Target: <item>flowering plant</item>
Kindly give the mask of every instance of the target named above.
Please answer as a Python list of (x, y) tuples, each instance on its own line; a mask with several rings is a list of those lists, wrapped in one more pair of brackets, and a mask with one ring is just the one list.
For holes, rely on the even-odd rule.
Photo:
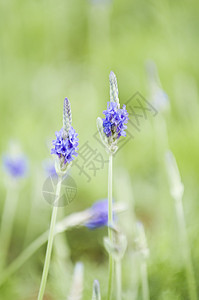
[(118, 140), (121, 136), (126, 136), (125, 128), (126, 130), (127, 128), (126, 124), (128, 123), (128, 113), (124, 104), (122, 108), (120, 108), (120, 105), (118, 95), (117, 80), (115, 75), (112, 71), (109, 76), (110, 84), (110, 102), (107, 103), (107, 109), (102, 113), (106, 116), (103, 119), (99, 118), (97, 120), (97, 125), (100, 136), (102, 141), (106, 147), (107, 152), (112, 153), (112, 154), (116, 152), (118, 148), (117, 146)]
[(70, 104), (69, 100), (66, 97), (64, 101), (63, 120), (63, 128), (55, 133), (56, 137), (56, 139), (52, 141), (54, 148), (51, 149), (51, 154), (55, 154), (56, 160), (55, 166), (56, 170), (57, 173), (60, 174), (65, 173), (68, 168), (71, 164), (75, 157), (73, 156), (77, 156), (78, 144), (78, 139), (77, 137), (78, 135), (72, 126), (71, 127), (72, 121), (72, 116)]

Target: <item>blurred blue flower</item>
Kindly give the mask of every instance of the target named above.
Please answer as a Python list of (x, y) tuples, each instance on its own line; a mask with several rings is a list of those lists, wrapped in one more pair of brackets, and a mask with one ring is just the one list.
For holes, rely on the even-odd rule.
[(3, 166), (6, 172), (12, 177), (17, 178), (21, 178), (26, 176), (28, 171), (28, 160), (26, 156), (21, 154), (21, 155), (16, 156), (10, 155), (4, 155), (3, 158)]
[[(108, 201), (107, 199), (103, 199), (94, 203), (90, 209), (89, 210), (91, 214), (91, 218), (90, 219), (85, 225), (87, 228), (92, 229), (98, 228), (103, 226), (107, 226), (108, 224)], [(114, 214), (113, 217), (115, 217)]]
[(115, 102), (108, 102), (107, 107), (107, 111), (106, 109), (103, 113), (105, 116), (105, 118), (101, 120), (103, 120), (103, 125), (104, 129), (103, 130), (107, 137), (115, 137), (115, 139), (119, 139), (121, 135), (122, 136), (126, 136), (125, 128), (126, 130), (128, 126), (124, 125), (128, 123), (128, 113), (126, 109), (126, 107), (124, 104), (122, 109), (118, 109), (118, 104)]
[(51, 177), (56, 177), (57, 175), (55, 168), (54, 162), (53, 161), (45, 160), (43, 163), (43, 167), (47, 175)]
[(102, 199), (104, 200), (100, 200), (94, 203), (93, 206), (89, 209), (92, 217), (91, 218), (91, 219), (84, 225), (90, 229), (94, 229), (99, 227), (106, 226), (108, 223), (108, 203), (107, 199)]

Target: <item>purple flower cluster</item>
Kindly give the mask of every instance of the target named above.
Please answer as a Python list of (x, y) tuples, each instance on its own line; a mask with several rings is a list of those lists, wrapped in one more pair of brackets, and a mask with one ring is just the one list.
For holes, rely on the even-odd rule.
[(107, 111), (106, 109), (103, 113), (105, 116), (105, 118), (101, 120), (103, 120), (103, 125), (104, 129), (103, 130), (107, 137), (114, 137), (115, 139), (119, 139), (121, 135), (122, 136), (126, 136), (125, 128), (126, 130), (127, 126), (124, 124), (127, 124), (129, 118), (128, 117), (128, 113), (126, 109), (126, 107), (124, 104), (122, 109), (118, 109), (118, 104), (114, 102), (108, 102), (107, 105)]
[(13, 157), (9, 155), (5, 155), (4, 157), (3, 155), (3, 165), (6, 172), (11, 176), (15, 178), (21, 178), (26, 176), (28, 169), (28, 163), (27, 158), (23, 155), (18, 156), (14, 157), (13, 155)]
[(51, 154), (55, 154), (61, 159), (62, 159), (64, 164), (69, 164), (75, 158), (72, 156), (76, 156), (78, 155), (76, 151), (78, 150), (78, 137), (77, 139), (78, 134), (75, 131), (72, 126), (71, 126), (67, 135), (65, 131), (63, 128), (58, 132), (55, 133), (56, 137), (56, 140), (53, 140), (54, 149), (53, 147), (51, 150)]

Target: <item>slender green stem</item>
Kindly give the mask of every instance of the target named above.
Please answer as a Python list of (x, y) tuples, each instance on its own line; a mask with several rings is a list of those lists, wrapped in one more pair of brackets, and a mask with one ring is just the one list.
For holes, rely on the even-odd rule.
[(143, 261), (141, 263), (141, 276), (142, 286), (142, 290), (143, 300), (149, 300), (150, 298), (149, 293), (148, 278), (147, 269), (147, 265), (145, 259), (143, 259)]
[(110, 300), (111, 300), (112, 294), (113, 277), (114, 273), (114, 263), (113, 258), (111, 254), (109, 254), (109, 272), (108, 287), (108, 294), (107, 299)]
[(178, 198), (180, 199), (176, 199), (175, 204), (176, 202), (176, 210), (179, 228), (181, 244), (182, 253), (186, 271), (187, 281), (189, 292), (189, 296), (191, 300), (198, 300), (197, 296), (196, 285), (195, 280), (193, 267), (191, 257), (189, 245), (186, 228), (183, 206), (182, 202), (182, 198)]
[[(112, 200), (112, 154), (109, 154), (109, 162), (108, 181), (108, 224), (111, 225), (112, 225), (113, 221)], [(109, 254), (109, 271), (108, 290), (108, 295), (107, 299), (110, 300), (111, 300), (112, 292), (112, 287), (113, 283), (114, 263), (113, 259), (112, 254)], [(112, 242), (112, 231), (108, 226), (108, 233), (110, 241)]]
[(42, 300), (44, 295), (46, 284), (48, 274), (50, 263), (52, 248), (53, 243), (54, 233), (56, 222), (56, 218), (57, 214), (59, 197), (60, 195), (62, 178), (60, 175), (58, 178), (58, 182), (57, 186), (55, 203), (57, 204), (53, 208), (50, 227), (48, 241), (46, 254), (43, 271), (40, 287), (38, 298), (38, 300)]
[(16, 212), (17, 205), (18, 199), (18, 191), (16, 188), (10, 187), (8, 189), (6, 198), (3, 212), (1, 224), (0, 241), (1, 247), (0, 264), (0, 268), (4, 268), (4, 267), (6, 263), (6, 256), (8, 252), (13, 227), (14, 219)]
[(116, 261), (116, 298), (117, 300), (121, 300), (122, 298), (122, 286), (121, 281), (122, 279), (121, 276), (122, 278), (121, 273), (121, 260), (117, 260), (119, 261)]
[[(70, 254), (70, 250), (67, 239), (65, 235), (58, 235), (56, 239), (55, 247), (55, 251), (57, 259), (60, 263), (60, 266), (63, 267), (64, 267), (63, 261), (67, 264), (69, 262)], [(65, 212), (63, 208), (62, 210), (59, 211), (58, 218), (60, 219), (64, 219)]]

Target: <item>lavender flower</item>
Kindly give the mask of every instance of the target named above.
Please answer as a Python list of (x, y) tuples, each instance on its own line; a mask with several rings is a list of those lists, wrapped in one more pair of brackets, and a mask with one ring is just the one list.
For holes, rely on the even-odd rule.
[(126, 110), (126, 106), (124, 104), (122, 109), (118, 109), (118, 107), (117, 103), (113, 102), (108, 102), (107, 106), (107, 110), (104, 111), (105, 118), (101, 120), (103, 120), (103, 130), (107, 137), (112, 137), (112, 139), (119, 139), (121, 135), (122, 136), (126, 136), (126, 134), (124, 130), (127, 129), (127, 126), (125, 125), (128, 121), (128, 114)]
[(25, 155), (20, 154), (20, 155), (13, 156), (15, 155), (4, 155), (3, 158), (3, 166), (5, 170), (11, 177), (16, 178), (22, 178), (26, 176), (28, 169), (28, 161)]
[(63, 159), (63, 163), (65, 164), (69, 163), (68, 164), (74, 159), (73, 155), (76, 156), (78, 155), (76, 151), (77, 151), (78, 141), (77, 135), (78, 135), (73, 128), (72, 126), (69, 130), (67, 137), (64, 129), (63, 128), (58, 132), (55, 133), (56, 137), (56, 140), (53, 141), (54, 148), (51, 150), (51, 154), (56, 154), (58, 157)]
[(66, 172), (67, 167), (68, 167), (77, 155), (78, 155), (76, 151), (78, 150), (78, 137), (77, 139), (78, 134), (77, 134), (72, 126), (71, 127), (72, 121), (72, 116), (71, 112), (70, 103), (69, 101), (66, 97), (64, 101), (63, 120), (63, 127), (60, 131), (55, 133), (56, 137), (56, 139), (52, 141), (54, 148), (51, 149), (51, 154), (55, 154), (57, 159), (55, 167), (57, 173), (64, 172)]
[(122, 109), (120, 109), (120, 105), (119, 101), (118, 94), (117, 80), (115, 75), (112, 71), (109, 76), (110, 86), (110, 102), (108, 102), (107, 106), (107, 110), (104, 111), (105, 118), (104, 119), (98, 118), (97, 120), (97, 124), (98, 130), (100, 134), (101, 139), (109, 153), (114, 153), (116, 152), (118, 147), (117, 148), (118, 139), (122, 136), (126, 136), (125, 130), (128, 126), (124, 125), (128, 123), (128, 113), (126, 109), (126, 106), (124, 104)]
[[(60, 131), (55, 133), (56, 135), (56, 140), (53, 141), (54, 148), (51, 149), (51, 153), (55, 155), (55, 167), (58, 177), (55, 196), (55, 202), (53, 203), (58, 203), (60, 199), (63, 178), (66, 174), (74, 158), (73, 156), (77, 156), (78, 142), (77, 134), (71, 125), (72, 123), (72, 117), (70, 103), (66, 97), (64, 101), (63, 114), (63, 127)], [(57, 205), (54, 205), (52, 213), (50, 227), (49, 231), (47, 248), (46, 253), (43, 270), (40, 286), (38, 297), (38, 300), (43, 300), (46, 285), (49, 268), (55, 230), (56, 224), (57, 211), (58, 209)]]

